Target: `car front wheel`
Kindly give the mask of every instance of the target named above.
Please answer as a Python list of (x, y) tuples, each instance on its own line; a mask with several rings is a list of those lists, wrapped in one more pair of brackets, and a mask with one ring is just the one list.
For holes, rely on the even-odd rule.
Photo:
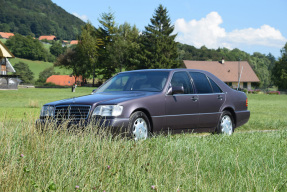
[(217, 131), (219, 134), (223, 134), (232, 135), (233, 131), (234, 131), (234, 127), (233, 118), (230, 112), (228, 111), (224, 111), (221, 116), (220, 119), (217, 129)]
[(135, 112), (130, 116), (129, 127), (130, 134), (134, 140), (138, 141), (139, 140), (144, 140), (148, 138), (149, 136), (150, 129), (150, 125), (149, 120), (145, 113), (140, 111), (136, 111), (138, 112)]

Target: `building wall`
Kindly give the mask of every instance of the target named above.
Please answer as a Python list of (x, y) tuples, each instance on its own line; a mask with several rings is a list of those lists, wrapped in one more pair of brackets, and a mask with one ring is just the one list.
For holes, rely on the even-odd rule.
[[(240, 87), (242, 89), (248, 89), (248, 90), (252, 89), (251, 84), (251, 82), (240, 82), (239, 88)], [(238, 82), (233, 82), (231, 83), (232, 82), (226, 84), (228, 85), (235, 89), (238, 87)]]

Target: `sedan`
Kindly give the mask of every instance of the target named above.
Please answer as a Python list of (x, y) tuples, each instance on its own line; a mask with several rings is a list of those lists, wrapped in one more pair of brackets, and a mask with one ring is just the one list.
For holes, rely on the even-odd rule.
[(244, 124), (249, 120), (250, 114), (247, 98), (245, 93), (232, 89), (218, 78), (212, 74), (206, 71), (189, 69), (151, 69), (147, 70), (139, 70), (123, 72), (119, 73), (107, 81), (90, 95), (57, 101), (45, 104), (42, 108), (40, 118), (36, 121), (36, 125), (40, 127), (44, 126), (47, 122), (53, 122), (60, 125), (68, 121), (68, 126), (79, 125), (84, 126), (90, 124), (99, 126), (108, 127), (116, 131), (120, 130), (128, 134), (136, 140), (147, 139), (152, 133), (163, 132), (179, 133), (184, 132), (212, 132), (223, 133), (229, 135), (233, 133), (235, 128)]

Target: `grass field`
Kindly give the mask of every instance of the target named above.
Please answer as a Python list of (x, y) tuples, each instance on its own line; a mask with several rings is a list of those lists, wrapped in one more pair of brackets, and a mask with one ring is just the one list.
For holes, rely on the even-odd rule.
[[(0, 191), (287, 191), (287, 116), (287, 95), (248, 95), (251, 118), (247, 124), (237, 129), (232, 136), (201, 134), (158, 135), (145, 141), (137, 142), (117, 137), (111, 137), (108, 133), (102, 132), (94, 127), (89, 127), (89, 131), (82, 133), (72, 134), (62, 131), (49, 131), (41, 133), (35, 129), (34, 123), (40, 112), (41, 105), (47, 102), (91, 93), (92, 88), (84, 88), (78, 87), (74, 94), (70, 89), (20, 89), (16, 91), (0, 91), (0, 146)], [(266, 132), (257, 132), (260, 130), (274, 130)]]
[(5, 44), (7, 40), (8, 39), (0, 39), (1, 42)]
[[(25, 59), (17, 58), (16, 58), (9, 59), (9, 60), (13, 66), (14, 65), (17, 63), (22, 62), (28, 64), (28, 65), (30, 69), (34, 74), (34, 79), (37, 80), (39, 76), (39, 73), (43, 71), (45, 69), (53, 66), (53, 63), (41, 61), (34, 61)], [(68, 70), (63, 68), (55, 67), (55, 71), (58, 72), (63, 75), (69, 75), (71, 74), (71, 70)]]

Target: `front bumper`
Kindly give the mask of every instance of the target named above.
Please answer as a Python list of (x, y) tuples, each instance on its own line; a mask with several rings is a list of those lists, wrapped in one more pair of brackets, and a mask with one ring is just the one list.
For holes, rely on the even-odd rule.
[(129, 118), (91, 118), (93, 119), (88, 119), (77, 121), (69, 120), (61, 121), (53, 119), (37, 119), (36, 122), (36, 127), (39, 129), (46, 129), (50, 127), (57, 128), (61, 127), (62, 128), (66, 128), (68, 129), (72, 127), (76, 127), (80, 129), (84, 129), (85, 127), (89, 126), (101, 128), (111, 128), (117, 130), (124, 130), (126, 131), (128, 126), (129, 120)]

